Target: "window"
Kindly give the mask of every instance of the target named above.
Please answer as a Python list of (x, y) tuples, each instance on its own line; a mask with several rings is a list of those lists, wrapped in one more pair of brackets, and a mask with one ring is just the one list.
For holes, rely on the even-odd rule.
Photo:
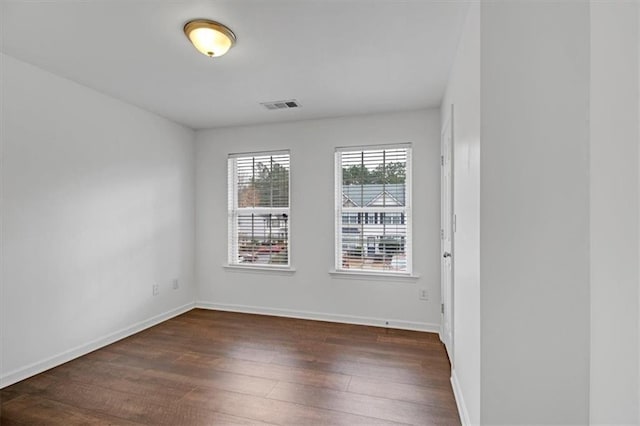
[(336, 225), (336, 270), (379, 272), (411, 273), (411, 150), (410, 145), (405, 144), (385, 147), (341, 148), (336, 150)]
[(228, 263), (232, 265), (260, 266), (275, 267), (289, 266), (289, 253), (290, 199), (289, 192), (290, 156), (288, 151), (230, 155), (228, 159), (228, 218), (229, 222)]

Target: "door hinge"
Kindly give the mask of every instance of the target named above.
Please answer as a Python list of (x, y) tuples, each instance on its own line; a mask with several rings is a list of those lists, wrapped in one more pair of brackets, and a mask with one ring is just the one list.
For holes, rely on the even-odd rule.
[(442, 302), (441, 307), (441, 313), (444, 314), (444, 305)]
[(444, 157), (445, 156), (441, 155), (441, 166), (444, 166)]
[(444, 229), (441, 229), (441, 234), (440, 232), (441, 238), (441, 240), (444, 240)]

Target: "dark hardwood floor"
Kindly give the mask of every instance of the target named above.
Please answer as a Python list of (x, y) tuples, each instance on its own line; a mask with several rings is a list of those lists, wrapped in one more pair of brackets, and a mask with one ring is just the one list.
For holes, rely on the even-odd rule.
[(449, 380), (450, 369), (444, 349), (436, 334), (196, 309), (99, 350), (1, 390), (0, 422), (2, 426), (31, 424), (54, 425), (94, 424), (207, 425), (263, 424), (306, 425), (442, 424), (457, 425), (459, 420)]

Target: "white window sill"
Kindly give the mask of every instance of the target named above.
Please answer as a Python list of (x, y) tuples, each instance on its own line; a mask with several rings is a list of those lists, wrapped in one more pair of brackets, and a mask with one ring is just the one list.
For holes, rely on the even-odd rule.
[(289, 267), (277, 267), (261, 266), (257, 265), (253, 266), (245, 265), (233, 265), (227, 264), (222, 266), (226, 271), (233, 272), (241, 272), (262, 274), (267, 273), (278, 275), (292, 275), (296, 272), (295, 268)]
[(383, 281), (415, 281), (421, 277), (416, 274), (389, 272), (360, 271), (338, 270), (330, 270), (329, 273), (332, 277), (337, 278)]

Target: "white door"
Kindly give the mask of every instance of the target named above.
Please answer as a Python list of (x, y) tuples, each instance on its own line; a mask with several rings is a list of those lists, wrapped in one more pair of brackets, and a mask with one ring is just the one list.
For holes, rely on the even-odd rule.
[(450, 114), (443, 127), (441, 137), (441, 333), (441, 339), (445, 345), (451, 362), (453, 361), (453, 258), (453, 234), (454, 230), (453, 201), (453, 115), (453, 105)]

